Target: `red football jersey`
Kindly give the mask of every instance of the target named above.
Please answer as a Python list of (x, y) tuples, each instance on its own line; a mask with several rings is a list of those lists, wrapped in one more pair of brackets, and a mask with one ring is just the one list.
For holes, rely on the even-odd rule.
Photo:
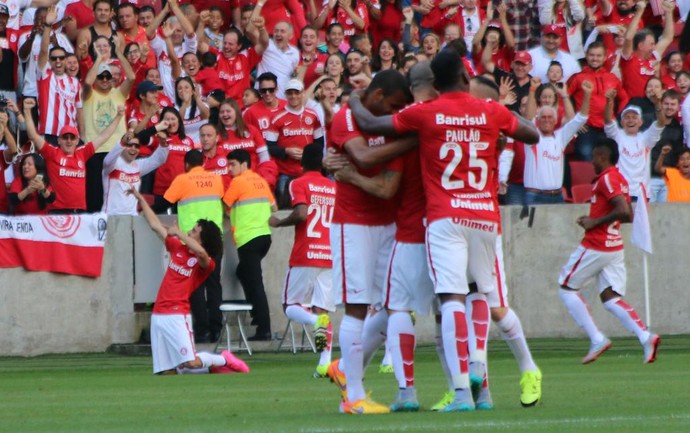
[(189, 297), (210, 274), (216, 265), (212, 258), (208, 267), (204, 269), (199, 266), (198, 259), (177, 237), (167, 236), (165, 240), (165, 246), (170, 255), (170, 261), (160, 286), (154, 306), (153, 313), (158, 314), (190, 314)]
[(645, 92), (646, 84), (650, 77), (656, 76), (656, 71), (655, 67), (659, 60), (656, 56), (656, 52), (648, 59), (643, 59), (633, 54), (627, 59), (622, 55), (619, 64), (621, 72), (623, 87), (630, 98), (639, 97), (645, 97)]
[(164, 195), (166, 191), (177, 175), (184, 173), (184, 156), (189, 151), (200, 147), (194, 143), (190, 137), (182, 139), (176, 134), (166, 138), (169, 145), (169, 154), (166, 160), (156, 171), (153, 189), (153, 193), (157, 195)]
[(493, 175), (497, 169), (498, 153), (496, 143), (500, 132), (510, 136), (517, 129), (518, 121), (507, 108), (500, 104), (475, 98), (464, 92), (444, 93), (435, 100), (409, 106), (393, 116), (393, 123), (398, 133), (417, 132), (420, 144), (420, 156), (423, 182), (427, 200), (427, 218), (429, 222), (448, 217), (500, 222), (500, 217)]
[(208, 49), (217, 54), (217, 61), (216, 68), (220, 80), (225, 82), (225, 97), (233, 99), (242, 107), (242, 97), (244, 90), (250, 87), (251, 72), (261, 60), (261, 56), (256, 53), (253, 47), (239, 53), (231, 59), (227, 59), (224, 55), (216, 50), (212, 46)]
[(228, 138), (219, 137), (218, 147), (223, 149), (223, 151), (227, 154), (236, 149), (245, 149), (250, 154), (251, 160), (251, 168), (254, 169), (258, 168), (259, 162), (257, 152), (266, 148), (265, 140), (260, 132), (252, 126), (246, 125), (245, 138), (238, 138), (234, 130), (227, 130)]
[[(347, 183), (336, 182), (336, 203), (332, 222), (355, 224), (371, 226), (387, 225), (394, 222), (395, 208), (395, 203), (393, 199), (385, 200), (372, 196), (355, 186)], [(386, 143), (389, 139), (384, 136), (370, 136), (360, 131), (349, 107), (345, 105), (335, 116), (331, 126), (331, 146), (340, 153), (345, 153), (344, 144), (353, 138), (362, 137), (370, 146), (378, 146)], [(367, 169), (357, 168), (359, 173), (368, 177), (374, 177), (385, 170), (402, 171), (402, 160), (398, 158), (386, 164)]]
[(278, 105), (275, 107), (267, 107), (264, 103), (260, 101), (252, 105), (243, 113), (243, 119), (246, 125), (249, 125), (257, 129), (263, 133), (265, 131), (269, 129), (272, 121), (277, 115), (283, 111), (286, 105), (286, 101), (284, 100), (278, 99)]
[[(628, 183), (618, 169), (614, 166), (603, 171), (596, 179), (594, 184), (589, 216), (591, 218), (598, 218), (608, 214), (612, 211), (614, 207), (610, 202), (615, 196), (623, 195), (628, 203), (631, 201), (629, 194), (629, 190)], [(623, 241), (620, 232), (620, 221), (616, 221), (606, 225), (600, 225), (586, 231), (583, 239), (581, 243), (583, 247), (606, 252), (619, 250), (623, 249)]]
[(216, 153), (214, 157), (210, 158), (205, 155), (203, 165), (204, 170), (218, 174), (222, 178), (224, 189), (227, 189), (232, 178), (229, 168), (229, 162), (227, 158), (227, 153), (223, 148), (216, 146)]
[(413, 150), (402, 156), (403, 164), (403, 174), (401, 181), (397, 198), (399, 202), (395, 217), (396, 229), (395, 239), (400, 242), (409, 243), (424, 243), (425, 239), (425, 230), (424, 222), (426, 211), (426, 203), (422, 179), (420, 159), (418, 150)]
[(329, 230), (333, 214), (335, 202), (335, 182), (327, 178), (317, 171), (309, 171), (290, 183), (289, 190), (293, 207), (302, 204), (306, 205), (308, 209), (307, 220), (295, 226), (295, 232), (293, 248), (289, 260), (289, 266), (330, 268), (332, 263), (330, 244)]
[(40, 151), (46, 162), (47, 172), (56, 195), (56, 200), (51, 204), (49, 209), (86, 209), (86, 198), (85, 194), (86, 182), (86, 162), (96, 152), (93, 144), (89, 142), (85, 145), (77, 148), (73, 155), (66, 155), (63, 151), (58, 148), (45, 143)]
[[(285, 107), (284, 111), (276, 115), (273, 119), (269, 128), (264, 133), (264, 137), (269, 141), (276, 142), (282, 148), (298, 148), (303, 149), (309, 144), (313, 143), (314, 139), (322, 138), (324, 133), (321, 123), (316, 112), (310, 109), (305, 108), (299, 113), (292, 111), (289, 107)], [(274, 158), (280, 174), (291, 176), (299, 176), (303, 173), (301, 161), (289, 157), (285, 159)]]

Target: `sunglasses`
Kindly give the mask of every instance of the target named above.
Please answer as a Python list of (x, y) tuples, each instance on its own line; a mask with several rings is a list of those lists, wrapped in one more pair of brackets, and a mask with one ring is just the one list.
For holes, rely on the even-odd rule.
[(77, 137), (75, 135), (71, 134), (68, 133), (61, 136), (64, 140), (75, 140)]
[(259, 89), (259, 93), (264, 94), (270, 93), (274, 93), (276, 90), (276, 88), (274, 87), (270, 88), (261, 88)]
[(53, 61), (61, 61), (65, 59), (67, 57), (63, 55), (64, 56), (50, 56), (50, 60)]
[(97, 76), (97, 79), (103, 81), (108, 81), (112, 79), (112, 75), (108, 74), (104, 74)]
[(134, 147), (139, 148), (141, 147), (140, 143), (134, 142), (129, 142), (124, 145), (127, 147)]

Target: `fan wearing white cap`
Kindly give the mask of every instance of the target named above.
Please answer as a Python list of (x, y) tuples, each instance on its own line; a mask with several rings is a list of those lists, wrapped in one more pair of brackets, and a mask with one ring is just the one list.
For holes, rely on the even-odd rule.
[(279, 174), (276, 190), (276, 199), (279, 207), (290, 207), (290, 199), (288, 191), (288, 187), (291, 180), (302, 175), (303, 171), (301, 165), (302, 151), (308, 144), (315, 143), (323, 147), (324, 143), (324, 133), (322, 125), (316, 112), (305, 107), (304, 84), (299, 79), (291, 79), (286, 83), (285, 92), (287, 103), (283, 111), (274, 117), (268, 130), (264, 132), (270, 155), (277, 162)]
[(657, 116), (657, 121), (644, 131), (640, 132), (642, 124), (642, 109), (635, 105), (628, 105), (621, 111), (621, 124), (622, 128), (617, 125), (613, 113), (613, 104), (617, 93), (615, 89), (610, 89), (606, 94), (606, 104), (604, 112), (605, 125), (604, 129), (606, 136), (615, 140), (618, 144), (620, 156), (617, 166), (629, 185), (631, 198), (635, 201), (641, 193), (641, 184), (643, 184), (646, 191), (649, 191), (650, 173), (650, 151), (659, 140), (665, 125), (665, 117), (661, 109), (661, 95), (652, 95), (650, 98), (654, 104)]

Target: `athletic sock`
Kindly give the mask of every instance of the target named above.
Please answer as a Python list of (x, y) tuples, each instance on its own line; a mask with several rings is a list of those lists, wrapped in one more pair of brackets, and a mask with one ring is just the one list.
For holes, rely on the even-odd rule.
[(369, 365), (379, 347), (383, 345), (386, 340), (386, 336), (388, 320), (388, 314), (386, 310), (382, 309), (367, 315), (364, 321), (363, 331), (362, 333), (364, 369)]
[(468, 337), (467, 324), (465, 314), (465, 307), (462, 302), (454, 301), (444, 302), (441, 308), (442, 318), (442, 333), (445, 356), (452, 379), (454, 390), (469, 388), (468, 359)]
[(214, 366), (226, 366), (226, 361), (224, 357), (220, 355), (203, 352), (199, 352), (196, 354), (202, 362), (202, 367), (206, 368)]
[(508, 311), (504, 318), (497, 322), (497, 325), (505, 342), (506, 342), (518, 363), (520, 372), (533, 371), (539, 369), (533, 359), (524, 334), (520, 319), (512, 309), (508, 309)]
[(566, 308), (575, 321), (588, 335), (592, 343), (598, 343), (604, 340), (604, 336), (599, 330), (594, 322), (587, 304), (577, 291), (567, 290), (561, 288), (559, 291), (559, 295)]
[(286, 307), (285, 313), (287, 318), (295, 322), (300, 324), (313, 326), (316, 322), (317, 318), (317, 315), (312, 313), (310, 310), (303, 306), (298, 304), (294, 304)]
[(364, 321), (351, 316), (345, 315), (341, 322), (339, 334), (339, 338), (342, 354), (342, 359), (345, 360), (345, 366), (340, 362), (340, 367), (346, 376), (348, 400), (352, 402), (366, 398), (363, 383), (363, 370), (364, 372), (363, 356), (362, 333), (364, 325)]
[(604, 302), (604, 308), (617, 317), (624, 327), (636, 335), (641, 344), (645, 343), (649, 337), (650, 334), (646, 327), (633, 307), (620, 297), (615, 298)]
[(204, 367), (198, 368), (192, 368), (178, 367), (176, 370), (178, 374), (182, 375), (183, 374), (208, 374), (209, 372), (209, 368)]
[(402, 312), (398, 311), (389, 315), (388, 326), (388, 333), (386, 346), (390, 355), (396, 379), (400, 389), (406, 388), (414, 386), (414, 364), (415, 332), (409, 312)]
[(325, 349), (321, 352), (320, 356), (319, 365), (330, 364), (332, 360), (332, 334), (333, 336), (332, 327), (332, 321), (328, 325), (326, 332), (327, 342)]
[(468, 337), (469, 359), (470, 363), (475, 362), (480, 362), (487, 365), (487, 342), (490, 322), (489, 315), (489, 309), (485, 294), (480, 293), (471, 293), (466, 298), (465, 302), (468, 331)]
[(453, 383), (449, 368), (446, 360), (444, 346), (443, 347), (442, 327), (440, 323), (436, 322), (435, 325), (435, 345), (437, 353), (441, 366), (443, 372), (446, 379), (449, 390), (454, 390)]

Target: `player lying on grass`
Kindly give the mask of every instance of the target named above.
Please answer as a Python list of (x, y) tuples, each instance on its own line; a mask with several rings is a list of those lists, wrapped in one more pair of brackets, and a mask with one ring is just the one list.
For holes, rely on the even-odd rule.
[(203, 282), (214, 269), (216, 264), (212, 258), (223, 248), (221, 231), (216, 224), (208, 220), (202, 219), (186, 234), (181, 232), (177, 226), (164, 226), (138, 191), (133, 187), (129, 192), (136, 197), (142, 209), (142, 213), (151, 228), (163, 242), (170, 255), (170, 260), (158, 292), (151, 319), (151, 344), (154, 374), (203, 373), (249, 373), (249, 367), (242, 361), (226, 350), (219, 355), (195, 351), (189, 299), (194, 290)]

